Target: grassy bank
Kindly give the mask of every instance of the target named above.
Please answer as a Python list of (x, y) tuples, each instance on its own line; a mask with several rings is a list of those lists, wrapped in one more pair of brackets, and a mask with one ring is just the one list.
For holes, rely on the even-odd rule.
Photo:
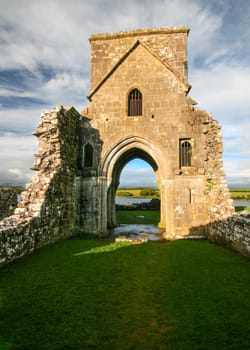
[(158, 189), (148, 187), (150, 188), (121, 188), (117, 190), (116, 195), (117, 197), (124, 198), (130, 197), (139, 198), (158, 198), (160, 197), (160, 193)]
[(250, 342), (250, 289), (249, 262), (232, 252), (204, 241), (180, 241), (168, 243), (150, 243), (138, 246), (131, 246), (106, 240), (90, 239), (70, 239), (42, 249), (31, 256), (24, 258), (0, 271), (0, 290), (1, 294), (0, 313), (0, 348), (16, 350), (37, 350), (134, 349), (209, 350), (248, 349)]

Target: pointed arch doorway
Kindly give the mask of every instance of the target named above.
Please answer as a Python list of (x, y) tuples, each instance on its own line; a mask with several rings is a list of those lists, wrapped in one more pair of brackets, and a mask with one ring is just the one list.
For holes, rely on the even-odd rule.
[[(121, 173), (127, 163), (132, 160), (138, 158), (143, 160), (151, 166), (155, 174), (157, 184), (159, 184), (159, 190), (161, 193), (161, 178), (159, 161), (160, 157), (159, 151), (157, 149), (153, 149), (149, 140), (133, 136), (122, 140), (112, 148), (106, 156), (103, 163), (103, 171), (106, 175), (107, 183), (106, 201), (107, 227), (111, 228), (116, 226), (116, 219), (115, 202), (116, 192), (119, 186)], [(164, 201), (161, 205), (161, 218), (159, 226), (164, 227)]]
[[(158, 192), (158, 188), (154, 172), (151, 166), (144, 160), (137, 157), (126, 163), (122, 170), (119, 181), (119, 185), (117, 190), (115, 199), (116, 207), (116, 218), (117, 224), (147, 224), (156, 225), (160, 222), (159, 215), (159, 206), (160, 200)], [(153, 198), (155, 201), (151, 202)]]

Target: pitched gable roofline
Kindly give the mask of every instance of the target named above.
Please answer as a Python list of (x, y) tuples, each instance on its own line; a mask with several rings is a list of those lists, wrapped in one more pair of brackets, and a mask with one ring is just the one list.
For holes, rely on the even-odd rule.
[(91, 98), (99, 89), (109, 78), (114, 72), (125, 60), (130, 54), (132, 52), (140, 45), (143, 47), (154, 57), (161, 63), (170, 71), (171, 71), (184, 87), (185, 91), (188, 93), (191, 88), (191, 85), (186, 82), (179, 74), (176, 70), (167, 63), (165, 62), (156, 54), (144, 43), (143, 44), (140, 40), (136, 40), (134, 44), (131, 47), (121, 58), (112, 68), (100, 81), (92, 90), (87, 97), (90, 101), (92, 99)]
[(136, 36), (145, 35), (166, 34), (185, 33), (189, 34), (190, 29), (184, 26), (179, 26), (177, 27), (164, 27), (158, 28), (140, 29), (115, 33), (93, 34), (89, 39), (90, 42), (98, 40), (115, 39), (126, 37), (131, 37)]

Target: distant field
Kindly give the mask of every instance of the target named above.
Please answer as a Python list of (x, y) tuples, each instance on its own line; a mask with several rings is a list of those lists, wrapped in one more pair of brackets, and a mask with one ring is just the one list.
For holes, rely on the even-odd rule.
[[(118, 197), (130, 197), (141, 198), (139, 197), (148, 198), (160, 198), (160, 193), (159, 189), (155, 188), (148, 187), (146, 188), (119, 188), (116, 193), (117, 198)], [(250, 188), (230, 188), (230, 192), (233, 199), (244, 200), (250, 200)], [(15, 186), (0, 186), (0, 190), (16, 189), (20, 192), (24, 191), (25, 189), (26, 188)]]
[(116, 195), (118, 197), (130, 197), (141, 198), (139, 197), (148, 198), (159, 198), (160, 196), (160, 192), (158, 189), (154, 188), (121, 188), (117, 190)]
[[(147, 197), (152, 198), (158, 198), (160, 197), (160, 193), (159, 189), (151, 188), (121, 188), (117, 190), (116, 195), (118, 197), (133, 197), (138, 198), (142, 197), (147, 198)], [(230, 188), (230, 192), (232, 197), (232, 199), (245, 200), (250, 200), (250, 188)]]
[(0, 190), (2, 191), (11, 190), (11, 189), (16, 190), (20, 193), (25, 190), (25, 188), (16, 186), (0, 186)]
[(230, 188), (230, 191), (232, 199), (245, 200), (250, 200), (250, 188)]

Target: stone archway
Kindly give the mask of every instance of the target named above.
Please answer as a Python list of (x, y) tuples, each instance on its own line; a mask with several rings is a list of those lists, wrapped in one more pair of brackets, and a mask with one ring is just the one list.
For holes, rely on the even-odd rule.
[[(102, 167), (103, 174), (106, 174), (107, 180), (107, 226), (108, 228), (116, 226), (115, 211), (115, 194), (117, 189), (119, 185), (119, 181), (122, 170), (127, 163), (132, 159), (139, 158), (147, 162), (152, 168), (155, 173), (156, 179), (158, 184), (162, 183), (161, 182), (161, 174), (160, 161), (161, 157), (160, 152), (156, 149), (153, 150), (151, 143), (145, 138), (138, 137), (134, 136), (131, 136), (119, 141), (110, 151), (109, 151), (104, 160)], [(161, 203), (161, 218), (166, 217), (163, 213), (166, 206), (164, 200)], [(165, 223), (162, 219), (159, 225), (164, 228), (166, 223)], [(160, 190), (161, 192), (161, 186), (159, 186)]]

